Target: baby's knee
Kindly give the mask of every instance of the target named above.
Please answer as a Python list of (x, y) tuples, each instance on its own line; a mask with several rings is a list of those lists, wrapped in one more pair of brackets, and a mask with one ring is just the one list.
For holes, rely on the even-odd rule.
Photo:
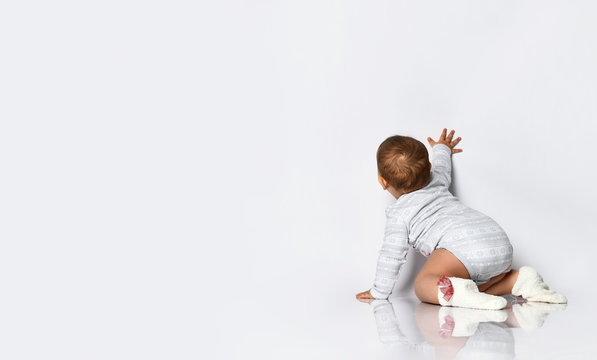
[(433, 303), (437, 303), (437, 276), (433, 275), (427, 276), (419, 276), (415, 279), (414, 284), (414, 288), (415, 294), (420, 301), (424, 302)]
[(414, 282), (414, 290), (415, 294), (419, 300), (423, 301), (421, 297), (422, 297), (422, 288), (421, 277), (417, 277)]

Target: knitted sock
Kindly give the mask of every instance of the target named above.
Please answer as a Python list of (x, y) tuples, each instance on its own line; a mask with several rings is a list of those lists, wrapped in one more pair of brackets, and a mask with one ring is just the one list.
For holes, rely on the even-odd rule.
[(507, 300), (502, 297), (481, 293), (474, 282), (469, 279), (442, 276), (438, 282), (438, 300), (440, 305), (445, 306), (451, 306), (495, 310), (504, 308), (507, 304)]
[(444, 338), (450, 337), (469, 336), (474, 335), (480, 322), (504, 322), (508, 316), (506, 310), (496, 310), (474, 309), (454, 307), (440, 307), (438, 314), (440, 325), (440, 336)]
[(543, 279), (539, 273), (534, 269), (528, 266), (524, 266), (519, 269), (518, 277), (512, 289), (512, 295), (521, 296), (528, 301), (532, 301), (552, 303), (567, 303), (567, 298), (563, 295), (549, 289), (548, 285), (544, 283)]

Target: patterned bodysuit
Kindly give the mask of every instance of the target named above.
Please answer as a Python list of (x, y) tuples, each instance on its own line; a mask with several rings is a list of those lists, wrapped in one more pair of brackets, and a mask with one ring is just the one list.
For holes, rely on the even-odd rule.
[(404, 262), (410, 245), (427, 257), (437, 248), (445, 248), (455, 255), (466, 267), (472, 280), (477, 284), (483, 284), (491, 278), (511, 269), (512, 259), (512, 247), (504, 230), (490, 217), (461, 203), (448, 189), (451, 181), (451, 148), (442, 144), (436, 144), (432, 150), (432, 161), (431, 178), (429, 184), (421, 189), (402, 195), (386, 209), (386, 226), (383, 244), (379, 256), (374, 283), (370, 293), (377, 299), (387, 299), (393, 288), (401, 267)]

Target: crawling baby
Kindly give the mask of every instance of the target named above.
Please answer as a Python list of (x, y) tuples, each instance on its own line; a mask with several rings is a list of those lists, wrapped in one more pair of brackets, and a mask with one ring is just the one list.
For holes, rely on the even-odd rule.
[(384, 190), (388, 190), (396, 199), (386, 210), (386, 224), (385, 235), (377, 264), (375, 280), (371, 289), (356, 295), (358, 300), (387, 299), (393, 288), (401, 266), (405, 261), (410, 245), (428, 258), (415, 280), (414, 287), (416, 295), (421, 301), (441, 305), (485, 309), (501, 309), (507, 305), (507, 300), (499, 295), (512, 294), (533, 301), (553, 303), (567, 303), (566, 297), (549, 289), (538, 272), (529, 266), (523, 266), (518, 270), (512, 269), (512, 259), (513, 249), (505, 232), (492, 218), (463, 204), (447, 190), (451, 181), (451, 155), (463, 151), (455, 148), (462, 138), (454, 138), (454, 129), (447, 135), (447, 129), (443, 129), (438, 141), (427, 139), (432, 148), (432, 164), (424, 144), (414, 138), (398, 135), (387, 138), (377, 149), (378, 179)]

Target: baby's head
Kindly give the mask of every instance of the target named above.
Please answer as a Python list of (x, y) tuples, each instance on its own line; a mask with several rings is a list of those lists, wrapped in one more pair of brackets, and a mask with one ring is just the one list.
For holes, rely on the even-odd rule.
[(388, 138), (381, 143), (377, 151), (377, 162), (379, 181), (383, 188), (389, 190), (396, 198), (403, 194), (417, 190), (424, 187), (429, 183), (430, 177), (430, 165), (428, 152), (424, 144), (417, 140), (411, 137), (395, 135)]

